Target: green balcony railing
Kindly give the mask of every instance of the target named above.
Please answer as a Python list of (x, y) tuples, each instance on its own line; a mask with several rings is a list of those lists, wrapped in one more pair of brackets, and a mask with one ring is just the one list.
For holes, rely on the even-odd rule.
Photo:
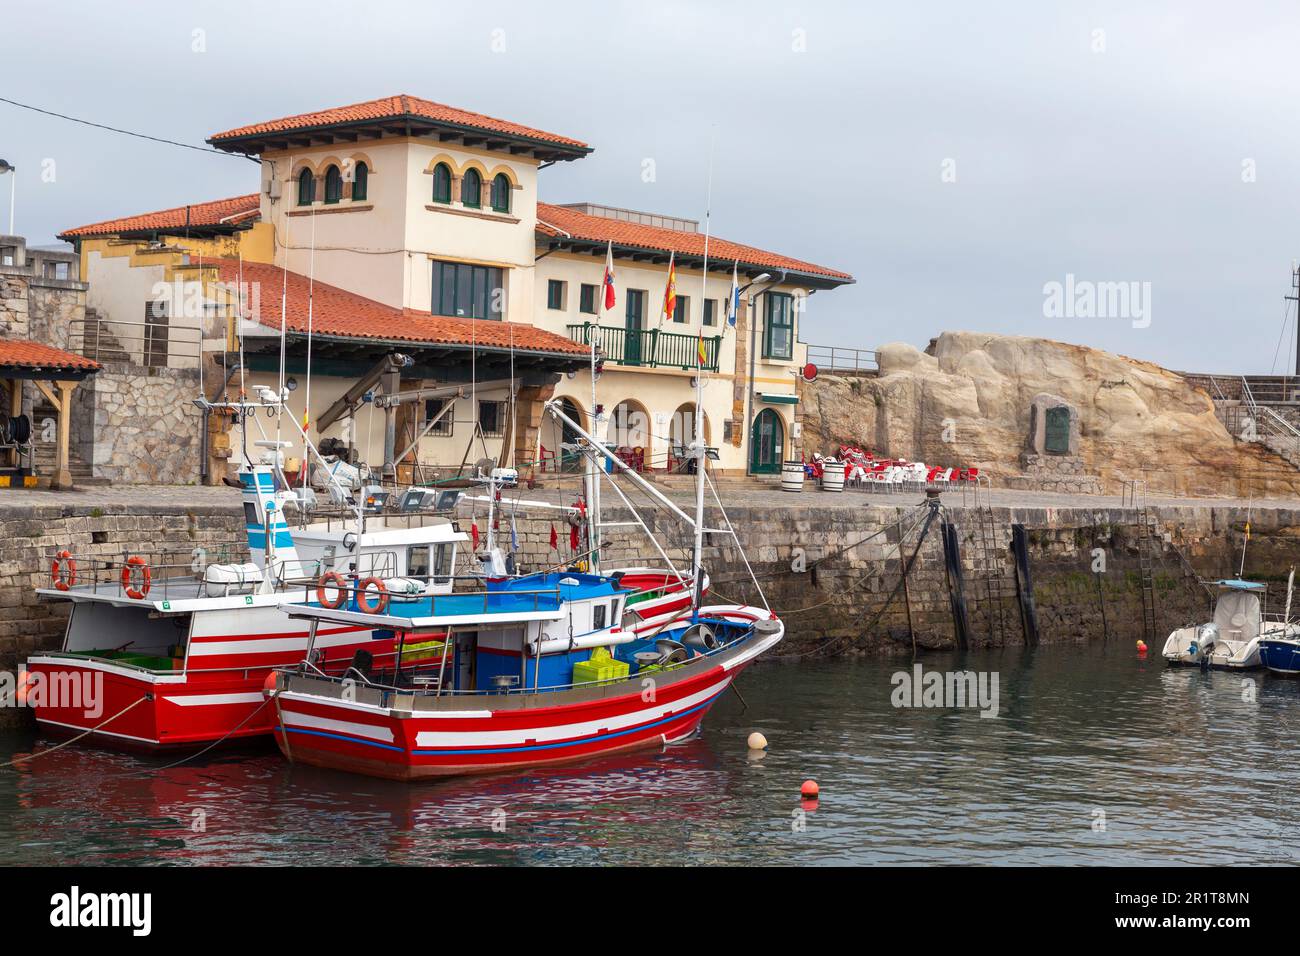
[[(657, 329), (633, 330), (615, 326), (602, 326), (591, 323), (567, 325), (571, 341), (599, 347), (606, 360), (620, 365), (695, 370), (698, 366), (696, 335), (661, 331)], [(711, 372), (718, 372), (722, 337), (717, 335), (703, 338), (705, 357), (702, 369)]]

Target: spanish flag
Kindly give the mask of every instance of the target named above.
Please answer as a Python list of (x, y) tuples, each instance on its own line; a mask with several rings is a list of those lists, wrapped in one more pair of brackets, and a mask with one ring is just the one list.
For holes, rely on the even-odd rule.
[(672, 321), (675, 315), (676, 297), (675, 252), (670, 257), (667, 285), (666, 285), (661, 322)]
[(698, 332), (697, 337), (697, 351), (699, 368), (703, 368), (707, 363), (707, 352), (701, 328)]

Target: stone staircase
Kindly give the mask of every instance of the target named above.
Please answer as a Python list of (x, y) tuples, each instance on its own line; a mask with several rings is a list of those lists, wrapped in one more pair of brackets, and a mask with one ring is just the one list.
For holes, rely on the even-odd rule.
[[(69, 469), (74, 485), (79, 487), (104, 486), (111, 484), (109, 479), (95, 476), (91, 465), (78, 455), (74, 449), (69, 450)], [(38, 476), (49, 477), (54, 474), (56, 463), (56, 443), (37, 440), (35, 444), (35, 466)], [(57, 423), (58, 415), (52, 405), (42, 397), (32, 408), (33, 433), (39, 439), (45, 419), (52, 419)]]
[(85, 317), (80, 354), (103, 363), (131, 362), (131, 357), (119, 340), (102, 320), (96, 310), (88, 307), (85, 312)]

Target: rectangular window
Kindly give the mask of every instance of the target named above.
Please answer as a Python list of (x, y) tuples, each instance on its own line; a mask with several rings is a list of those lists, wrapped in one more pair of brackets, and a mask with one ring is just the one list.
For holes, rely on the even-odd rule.
[(17, 255), (17, 247), (11, 246), (0, 247), (0, 265), (8, 266), (12, 266), (16, 265)]
[(593, 630), (600, 630), (606, 628), (606, 616), (607, 608), (605, 604), (601, 603), (593, 607)]
[(45, 263), (45, 274), (46, 278), (62, 280), (67, 280), (69, 277), (69, 263), (65, 261), (51, 261)]
[(580, 288), (580, 312), (588, 314), (596, 314), (596, 300), (597, 286), (590, 284), (582, 284)]
[(457, 317), (499, 320), (503, 318), (504, 304), (504, 269), (434, 260), (431, 264), (432, 274), (431, 310), (433, 314)]
[(447, 543), (439, 543), (434, 550), (433, 575), (435, 583), (446, 583), (449, 579), (452, 572), (453, 552), (454, 545)]
[(484, 437), (503, 437), (507, 419), (507, 403), (503, 401), (479, 401), (479, 423)]
[(143, 358), (146, 367), (162, 368), (168, 365), (168, 307), (166, 302), (160, 300), (146, 303)]
[(565, 291), (566, 283), (560, 280), (553, 280), (548, 280), (547, 291), (547, 308), (554, 310), (564, 310), (565, 306)]
[[(430, 430), (427, 434), (435, 436), (449, 436), (453, 434), (453, 423), (454, 411), (448, 411)], [(426, 400), (425, 407), (425, 417), (424, 421), (426, 425), (443, 411), (450, 400), (434, 398)]]
[(704, 307), (703, 326), (710, 327), (716, 325), (716, 306), (717, 300), (713, 299), (706, 299), (704, 302)]
[(675, 296), (675, 305), (673, 319), (673, 323), (684, 324), (688, 322), (690, 313), (689, 301), (689, 296), (685, 296), (679, 294)]
[(418, 545), (408, 547), (406, 575), (415, 578), (426, 578), (429, 574), (430, 545)]
[(788, 360), (792, 358), (794, 335), (794, 317), (793, 298), (790, 294), (769, 292), (764, 295), (766, 301), (763, 357), (769, 359)]

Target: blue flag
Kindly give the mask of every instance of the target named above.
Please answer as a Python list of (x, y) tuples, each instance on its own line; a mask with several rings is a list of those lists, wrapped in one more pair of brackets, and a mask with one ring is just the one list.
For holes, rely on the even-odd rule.
[(728, 320), (728, 324), (733, 327), (736, 325), (740, 296), (740, 291), (738, 283), (738, 259), (733, 266), (733, 281), (730, 299), (730, 306)]

